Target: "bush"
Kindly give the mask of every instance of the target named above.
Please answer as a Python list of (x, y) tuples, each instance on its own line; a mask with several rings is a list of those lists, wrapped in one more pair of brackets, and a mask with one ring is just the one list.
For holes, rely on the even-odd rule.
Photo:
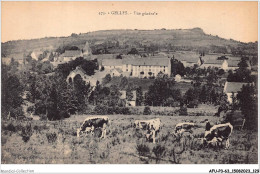
[(17, 108), (12, 108), (10, 109), (10, 113), (11, 117), (17, 118), (17, 117), (25, 115), (24, 114), (22, 108), (23, 107), (19, 107)]
[(106, 107), (107, 106), (97, 105), (94, 110), (95, 114), (104, 115), (108, 113), (108, 108)]
[(11, 121), (5, 128), (4, 126), (4, 129), (12, 132), (16, 132), (16, 128)]
[(144, 108), (143, 115), (150, 115), (151, 114), (151, 110), (149, 106), (147, 106)]
[(161, 158), (165, 156), (166, 152), (166, 148), (165, 147), (160, 145), (156, 145), (153, 149), (152, 152), (155, 154), (156, 158), (156, 162), (158, 162)]
[(145, 144), (140, 144), (136, 146), (136, 150), (137, 150), (139, 156), (148, 156), (150, 153), (150, 148)]
[(199, 103), (198, 100), (192, 100), (192, 102), (191, 100), (187, 106), (189, 108), (197, 108)]
[(181, 106), (179, 111), (179, 115), (182, 116), (187, 116), (188, 115), (187, 108), (188, 107), (182, 106)]
[(114, 108), (110, 108), (113, 109), (116, 114), (118, 114), (129, 115), (130, 113), (130, 112), (129, 108), (125, 107), (118, 107)]
[(53, 109), (54, 110), (50, 109), (49, 108), (47, 115), (48, 120), (52, 121), (55, 120), (59, 120), (60, 119), (59, 112), (57, 110)]
[(56, 142), (57, 138), (57, 134), (55, 132), (53, 133), (46, 133), (46, 138), (47, 136), (48, 143), (52, 143)]
[(70, 116), (70, 114), (66, 111), (60, 111), (59, 115), (61, 116), (59, 117), (63, 119), (64, 118), (69, 118)]
[(30, 123), (26, 125), (27, 126), (22, 127), (22, 131), (21, 135), (24, 142), (28, 142), (33, 133), (33, 130), (31, 124)]

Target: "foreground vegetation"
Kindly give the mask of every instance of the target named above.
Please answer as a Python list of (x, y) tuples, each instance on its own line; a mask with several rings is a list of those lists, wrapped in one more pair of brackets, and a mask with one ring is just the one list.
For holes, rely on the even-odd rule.
[[(76, 138), (76, 130), (87, 116), (85, 115), (75, 115), (62, 121), (34, 121), (29, 122), (25, 121), (2, 121), (1, 150), (2, 164), (107, 164), (143, 164), (147, 163), (152, 164), (156, 163), (175, 164), (249, 164), (258, 162), (257, 155), (258, 154), (257, 147), (257, 132), (242, 130), (233, 130), (230, 141), (231, 145), (229, 149), (203, 147), (198, 137), (202, 136), (204, 132), (204, 124), (200, 122), (208, 118), (213, 125), (218, 121), (218, 117), (208, 116), (169, 116), (137, 115), (110, 115), (111, 123), (108, 127), (107, 135), (107, 139), (99, 139), (100, 131), (96, 130), (94, 136), (89, 135)], [(145, 140), (144, 132), (139, 131), (132, 127), (132, 123), (137, 119), (146, 119), (158, 117), (162, 120), (162, 128), (159, 134), (158, 139), (159, 143), (154, 144)], [(194, 138), (188, 134), (181, 137), (175, 137), (171, 134), (176, 124), (185, 121), (193, 120), (201, 126), (193, 132)]]

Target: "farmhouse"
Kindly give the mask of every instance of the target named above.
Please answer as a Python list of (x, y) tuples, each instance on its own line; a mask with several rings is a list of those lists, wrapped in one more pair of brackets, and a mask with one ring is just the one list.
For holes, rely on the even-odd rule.
[(227, 94), (228, 99), (227, 99), (229, 103), (232, 103), (232, 98), (233, 96), (236, 97), (238, 92), (241, 91), (241, 90), (243, 86), (243, 85), (247, 85), (249, 83), (233, 82), (226, 82), (224, 88), (224, 93)]
[(61, 59), (60, 61), (66, 62), (74, 60), (79, 57), (82, 57), (83, 55), (81, 50), (65, 50), (65, 54), (64, 52), (61, 56), (60, 55)]
[[(220, 56), (217, 54), (208, 54), (202, 57), (199, 57), (199, 55), (195, 53), (191, 52), (176, 52), (174, 55), (174, 57), (183, 63), (184, 67), (193, 67), (195, 64), (199, 66), (199, 68), (203, 68), (214, 67), (225, 70), (225, 71), (232, 70), (234, 71), (235, 70), (239, 68), (238, 64), (239, 64), (241, 58), (240, 57), (228, 56), (228, 60), (224, 59), (222, 60), (217, 58)], [(249, 61), (248, 62), (248, 69), (252, 69), (251, 68)]]
[(157, 76), (160, 72), (164, 74), (168, 74), (170, 77), (171, 70), (171, 66), (170, 59), (164, 56), (159, 58), (160, 57), (152, 58), (153, 57), (145, 58), (137, 58), (137, 57), (121, 59), (103, 59), (101, 64), (100, 69), (102, 65), (106, 71), (107, 70), (115, 69), (123, 75), (127, 74), (127, 75), (131, 74), (132, 77), (144, 78), (153, 77)]
[(101, 65), (99, 65), (100, 70), (102, 65), (103, 66), (105, 70), (118, 69), (123, 70), (123, 63), (122, 59), (103, 59), (101, 63)]
[(171, 66), (170, 59), (168, 58), (163, 57), (161, 58), (153, 58), (149, 57), (151, 58), (138, 58), (125, 60), (123, 68), (123, 71), (128, 72), (132, 72), (132, 76), (135, 77), (143, 78), (148, 77), (153, 77), (157, 76), (160, 72), (164, 74), (168, 74), (170, 77), (171, 71)]

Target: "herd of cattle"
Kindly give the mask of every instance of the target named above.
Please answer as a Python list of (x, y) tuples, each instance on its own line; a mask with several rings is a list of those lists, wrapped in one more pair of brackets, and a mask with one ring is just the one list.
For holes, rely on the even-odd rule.
[[(229, 138), (233, 130), (233, 126), (229, 123), (219, 124), (212, 126), (210, 126), (209, 122), (206, 120), (205, 132), (202, 138), (201, 137), (202, 143), (202, 144), (207, 145), (221, 145), (225, 140), (225, 148), (228, 148), (230, 144), (229, 142)], [(90, 133), (93, 135), (95, 129), (101, 129), (102, 135), (101, 133), (101, 138), (106, 138), (106, 128), (110, 121), (108, 116), (96, 116), (94, 117), (89, 117), (84, 120), (83, 123), (77, 131), (77, 138), (78, 136), (79, 138), (82, 133)], [(155, 118), (157, 119), (143, 120), (136, 120), (133, 125), (134, 128), (139, 129), (145, 130), (146, 132), (145, 136), (148, 141), (152, 141), (154, 144), (156, 141), (156, 137), (158, 134), (161, 128), (161, 122), (159, 118)], [(184, 122), (182, 123), (178, 123), (175, 127), (173, 133), (174, 136), (182, 136), (184, 132), (188, 132), (192, 135), (193, 131), (191, 131), (195, 128), (200, 126), (196, 124), (191, 122)]]

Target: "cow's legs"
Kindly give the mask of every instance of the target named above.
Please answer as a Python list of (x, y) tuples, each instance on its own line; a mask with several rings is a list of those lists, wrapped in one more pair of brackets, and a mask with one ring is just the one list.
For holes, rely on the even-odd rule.
[(94, 134), (95, 126), (94, 128), (93, 124), (90, 130), (92, 137)]
[(230, 145), (229, 138), (227, 138), (226, 143), (226, 147), (224, 148), (228, 149)]
[(102, 133), (100, 138), (106, 138), (106, 123), (104, 123), (102, 129)]
[(155, 130), (152, 130), (152, 135), (154, 145), (155, 143)]

